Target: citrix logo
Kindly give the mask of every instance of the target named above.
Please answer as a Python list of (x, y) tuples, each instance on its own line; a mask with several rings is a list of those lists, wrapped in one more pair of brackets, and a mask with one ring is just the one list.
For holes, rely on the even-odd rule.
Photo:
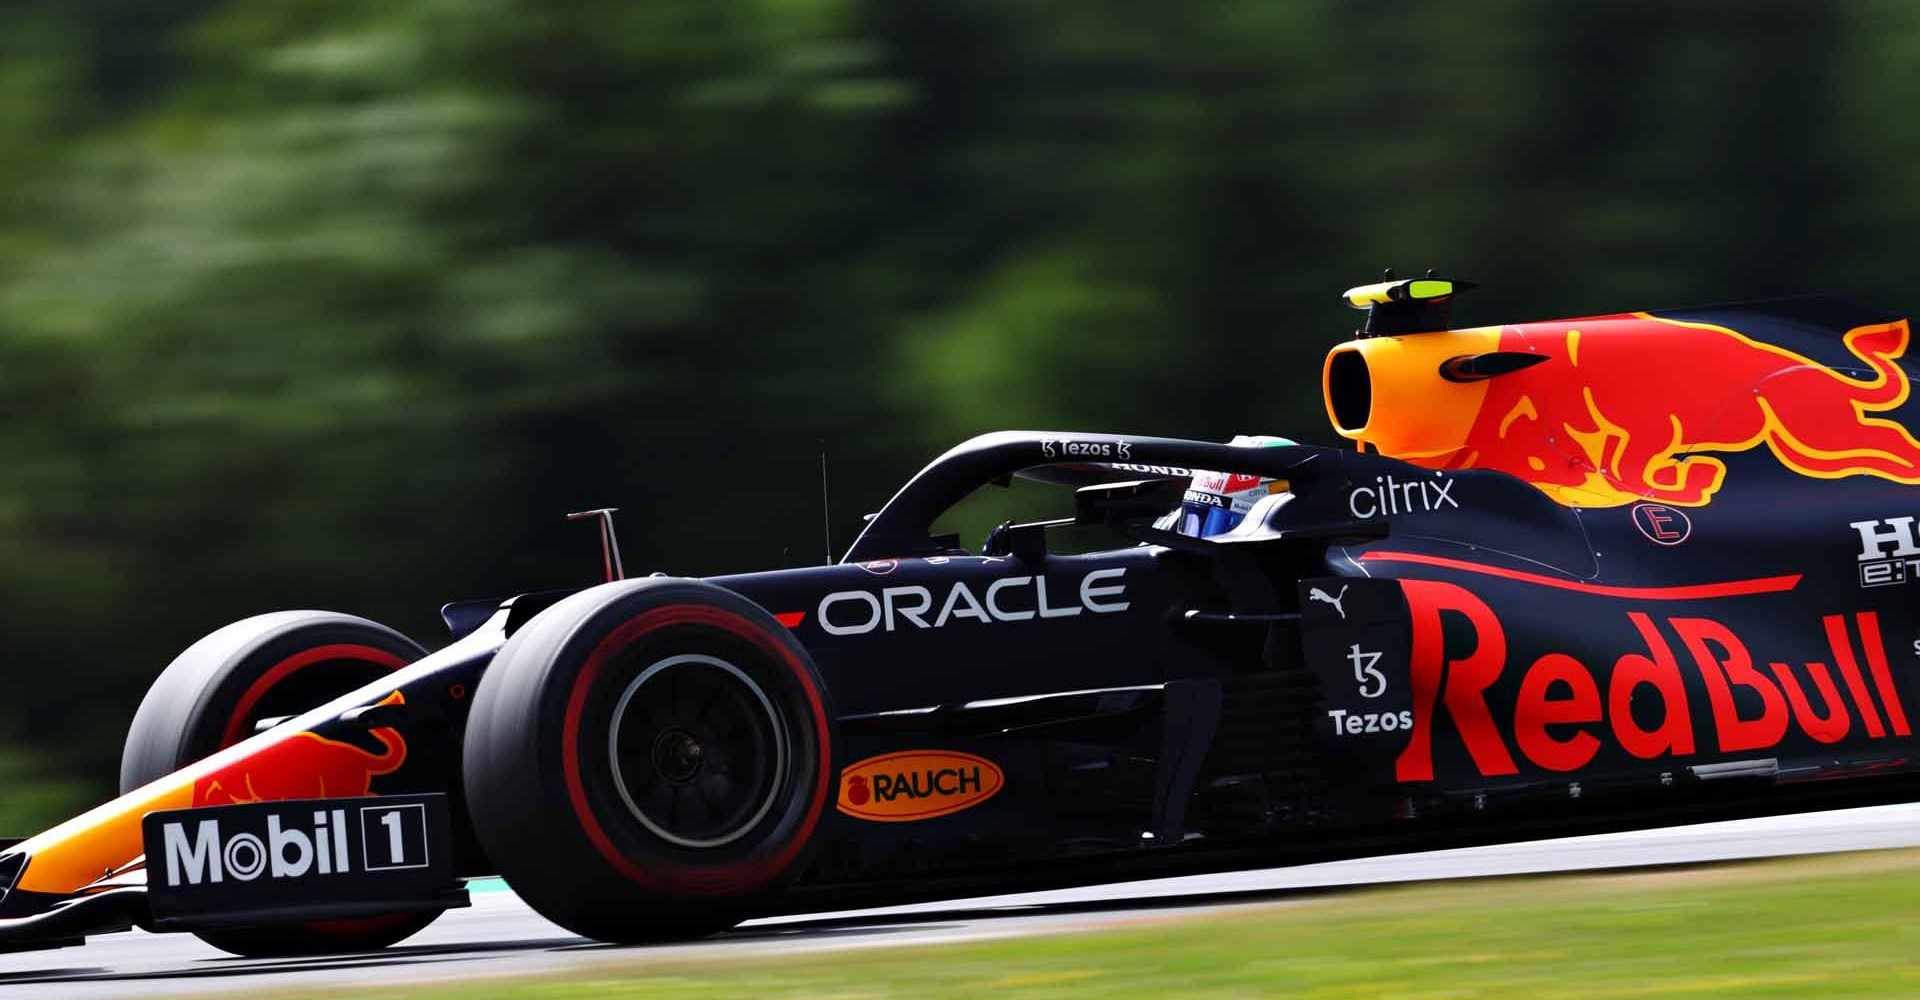
[(279, 815), (268, 815), (266, 838), (244, 832), (222, 837), (218, 819), (199, 820), (191, 837), (184, 822), (169, 822), (162, 824), (166, 884), (178, 886), (221, 882), (227, 878), (246, 883), (266, 875), (271, 878), (295, 878), (307, 875), (345, 874), (352, 870), (346, 827), (345, 810), (314, 810), (312, 834), (282, 827)]
[(1449, 494), (1456, 481), (1446, 476), (1408, 481), (1397, 480), (1391, 475), (1376, 476), (1374, 485), (1354, 487), (1349, 497), (1350, 510), (1355, 517), (1368, 518), (1414, 512), (1431, 512), (1460, 506)]

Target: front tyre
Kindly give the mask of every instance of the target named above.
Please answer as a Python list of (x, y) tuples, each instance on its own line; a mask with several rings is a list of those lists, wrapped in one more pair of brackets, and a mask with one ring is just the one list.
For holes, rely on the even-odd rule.
[[(123, 794), (253, 735), (261, 721), (300, 714), (375, 681), (426, 654), (422, 648), (401, 633), (359, 617), (320, 611), (291, 611), (262, 615), (236, 622), (206, 636), (175, 658), (150, 687), (132, 723), (123, 752), (120, 783)], [(373, 950), (391, 945), (419, 931), (439, 916), (439, 910), (372, 917), (199, 931), (195, 934), (216, 948), (247, 957), (271, 957)]]
[(475, 831), (495, 868), (533, 909), (571, 931), (603, 941), (638, 942), (705, 935), (744, 919), (799, 873), (809, 857), (830, 792), (831, 718), (818, 675), (803, 647), (765, 610), (728, 590), (692, 580), (647, 579), (609, 584), (573, 596), (538, 615), (509, 640), (492, 662), (475, 692), (464, 743), (464, 780)]

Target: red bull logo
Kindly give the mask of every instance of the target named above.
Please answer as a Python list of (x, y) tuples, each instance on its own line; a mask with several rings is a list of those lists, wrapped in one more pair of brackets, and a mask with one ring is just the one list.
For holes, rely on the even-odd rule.
[[(1704, 506), (1722, 488), (1729, 470), (1720, 456), (1765, 447), (1786, 467), (1803, 476), (1831, 478), (1865, 475), (1920, 485), (1920, 441), (1901, 424), (1881, 416), (1908, 401), (1910, 380), (1896, 362), (1908, 349), (1910, 334), (1906, 320), (1855, 327), (1842, 340), (1860, 367), (1838, 370), (1783, 347), (1761, 342), (1727, 327), (1640, 314), (1364, 340), (1337, 349), (1329, 361), (1329, 408), (1342, 435), (1375, 445), (1383, 454), (1436, 468), (1500, 470), (1522, 478), (1564, 504), (1614, 507), (1644, 500), (1672, 506)], [(1339, 354), (1363, 354), (1372, 380), (1370, 405), (1355, 427), (1357, 407), (1347, 403), (1344, 421), (1331, 378)], [(1546, 359), (1489, 378), (1467, 381), (1440, 378), (1438, 371), (1450, 357), (1488, 353)]]
[[(1411, 686), (1413, 703), (1410, 739), (1394, 764), (1398, 782), (1433, 781), (1436, 743), (1454, 738), (1482, 777), (1509, 776), (1528, 770), (1570, 773), (1586, 767), (1605, 750), (1639, 759), (1715, 757), (1773, 749), (1795, 733), (1819, 744), (1908, 737), (1912, 730), (1888, 658), (1877, 614), (1826, 615), (1822, 622), (1830, 656), (1822, 661), (1791, 663), (1760, 657), (1725, 623), (1702, 616), (1673, 616), (1661, 620), (1642, 612), (1625, 613), (1643, 648), (1622, 650), (1611, 664), (1584, 662), (1566, 653), (1550, 652), (1514, 671), (1503, 626), (1492, 608), (1464, 587), (1436, 581), (1404, 581), (1412, 625)], [(1445, 652), (1443, 613), (1462, 615), (1474, 635), (1469, 656), (1450, 659)], [(1651, 719), (1632, 711), (1636, 698), (1658, 705)], [(1491, 689), (1517, 686), (1517, 698), (1488, 697)]]
[[(395, 772), (405, 763), (408, 751), (404, 738), (393, 728), (370, 729), (369, 736), (383, 747), (378, 752), (309, 732), (298, 733), (194, 782), (193, 803), (195, 807), (297, 799), (370, 796), (373, 778)], [(405, 698), (397, 691), (380, 704), (402, 703)]]

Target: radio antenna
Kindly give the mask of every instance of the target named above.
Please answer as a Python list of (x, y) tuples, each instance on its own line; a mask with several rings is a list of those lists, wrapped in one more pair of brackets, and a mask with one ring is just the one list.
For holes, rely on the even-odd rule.
[(823, 533), (825, 544), (826, 565), (834, 564), (833, 549), (831, 542), (831, 524), (829, 503), (827, 455), (823, 439), (820, 457), (822, 495)]

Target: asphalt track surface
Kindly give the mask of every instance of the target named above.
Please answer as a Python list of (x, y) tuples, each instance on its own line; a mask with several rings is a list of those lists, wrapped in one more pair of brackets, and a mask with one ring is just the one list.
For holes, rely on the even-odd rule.
[(1362, 859), (1285, 868), (1162, 879), (833, 913), (798, 915), (755, 921), (706, 942), (662, 947), (612, 947), (581, 939), (537, 917), (509, 891), (475, 892), (471, 909), (452, 911), (417, 937), (383, 952), (315, 959), (246, 960), (227, 956), (187, 935), (134, 932), (98, 937), (81, 947), (0, 956), (0, 997), (63, 998), (199, 996), (230, 991), (284, 992), (288, 990), (425, 984), (469, 977), (539, 975), (660, 961), (716, 960), (829, 950), (943, 943), (1072, 931), (1253, 906), (1308, 905), (1330, 889), (1415, 881), (1709, 862), (1786, 855), (1920, 846), (1920, 804), (1853, 809)]

